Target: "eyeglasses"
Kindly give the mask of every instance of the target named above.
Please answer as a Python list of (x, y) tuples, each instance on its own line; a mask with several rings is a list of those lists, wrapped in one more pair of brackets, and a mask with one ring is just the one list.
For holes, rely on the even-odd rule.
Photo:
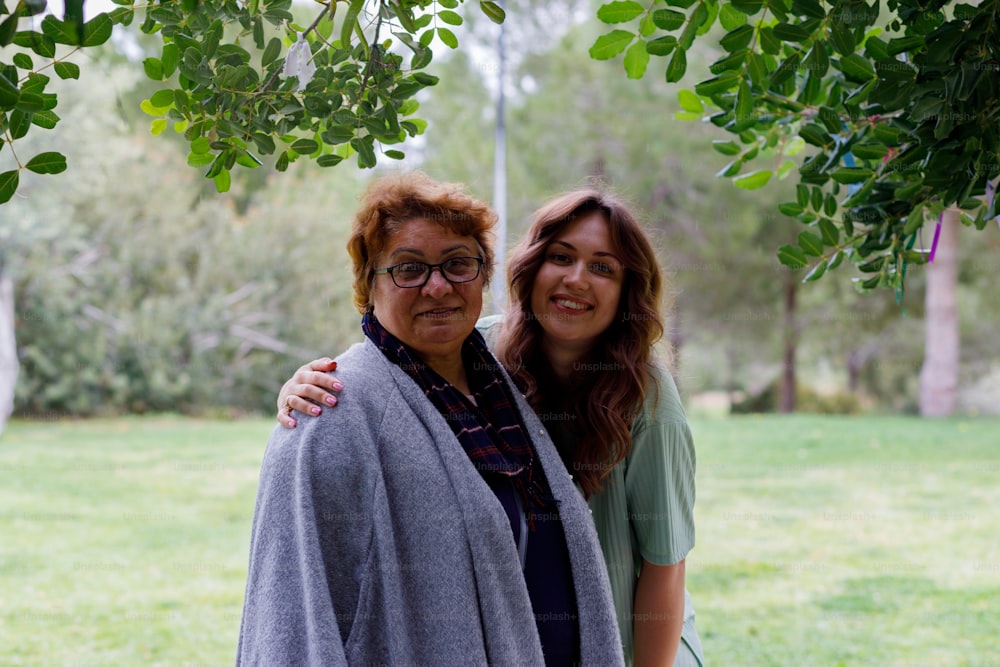
[(404, 288), (414, 288), (423, 287), (428, 281), (433, 270), (437, 267), (444, 278), (453, 284), (465, 283), (476, 279), (480, 272), (483, 261), (482, 257), (455, 257), (443, 262), (435, 264), (414, 261), (410, 261), (373, 271), (376, 275), (388, 273), (397, 287)]

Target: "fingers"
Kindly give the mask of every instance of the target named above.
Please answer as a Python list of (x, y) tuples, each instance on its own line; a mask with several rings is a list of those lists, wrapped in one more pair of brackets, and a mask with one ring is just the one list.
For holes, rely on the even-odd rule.
[(314, 360), (300, 368), (300, 370), (305, 369), (314, 371), (327, 372), (335, 370), (337, 366), (337, 362), (327, 357)]
[(276, 414), (277, 421), (284, 427), (290, 429), (296, 428), (297, 424), (296, 420), (291, 417), (291, 412), (290, 408), (283, 408)]

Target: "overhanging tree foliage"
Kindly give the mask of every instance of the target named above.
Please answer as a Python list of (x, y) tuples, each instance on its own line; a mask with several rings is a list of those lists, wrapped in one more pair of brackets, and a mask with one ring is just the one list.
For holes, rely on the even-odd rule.
[[(997, 0), (989, 0), (977, 6), (934, 0), (888, 0), (886, 17), (878, 1), (764, 0), (669, 0), (665, 3), (611, 2), (601, 7), (597, 16), (606, 23), (627, 24), (632, 30), (616, 29), (598, 39), (589, 53), (596, 58), (609, 58), (623, 52), (626, 72), (633, 79), (643, 76), (651, 55), (669, 57), (664, 71), (667, 81), (678, 82), (687, 70), (686, 51), (718, 21), (726, 32), (719, 43), (725, 53), (711, 67), (711, 75), (678, 96), (688, 119), (703, 118), (735, 135), (733, 140), (713, 142), (716, 150), (732, 159), (719, 174), (750, 190), (798, 169), (797, 200), (780, 205), (780, 211), (805, 223), (796, 244), (781, 247), (778, 258), (790, 267), (812, 266), (807, 279), (817, 279), (847, 258), (870, 276), (858, 283), (862, 289), (881, 287), (903, 288), (907, 263), (924, 263), (928, 256), (914, 247), (926, 217), (938, 218), (947, 206), (964, 208), (963, 222), (981, 228), (998, 214), (989, 184), (1000, 172), (1000, 27)], [(815, 147), (801, 165), (789, 159), (806, 144)]]
[[(790, 267), (811, 267), (807, 279), (817, 279), (846, 259), (869, 275), (858, 286), (902, 289), (908, 263), (924, 263), (928, 257), (916, 243), (925, 220), (954, 205), (964, 209), (963, 222), (981, 228), (998, 213), (988, 184), (1000, 174), (998, 0), (973, 5), (931, 0), (888, 0), (886, 10), (862, 0), (663, 0), (655, 2), (615, 1), (599, 8), (599, 20), (620, 26), (597, 40), (589, 54), (606, 60), (623, 53), (627, 76), (641, 78), (653, 56), (666, 58), (666, 81), (678, 82), (687, 70), (687, 51), (718, 22), (727, 31), (719, 42), (725, 54), (712, 65), (710, 75), (679, 98), (690, 119), (704, 117), (734, 136), (714, 143), (717, 150), (732, 159), (720, 173), (748, 190), (794, 173), (798, 174), (797, 201), (781, 204), (780, 211), (805, 223), (796, 244), (781, 247), (778, 258)], [(142, 31), (162, 36), (162, 53), (143, 62), (147, 75), (165, 86), (143, 104), (157, 134), (172, 126), (190, 142), (189, 164), (203, 168), (219, 190), (227, 190), (234, 166), (258, 167), (261, 155), (275, 154), (279, 171), (303, 155), (329, 167), (355, 154), (360, 167), (373, 167), (380, 151), (389, 159), (403, 156), (394, 146), (423, 131), (414, 95), (437, 80), (425, 72), (438, 40), (452, 49), (459, 44), (450, 26), (462, 24), (462, 0), (343, 0), (317, 4), (311, 22), (296, 24), (289, 0), (172, 0), (139, 6), (131, 0), (115, 0), (121, 7), (83, 22), (83, 0), (66, 0), (62, 21), (50, 15), (37, 22), (46, 0), (22, 0), (12, 9), (0, 0), (0, 45), (17, 44), (23, 50), (0, 63), (0, 110), (4, 145), (10, 149), (33, 125), (49, 129), (57, 123), (55, 95), (45, 92), (48, 68), (63, 78), (74, 78), (79, 68), (67, 59), (76, 48), (100, 45), (110, 37), (112, 25), (140, 22)], [(14, 195), (21, 169), (54, 174), (67, 167), (60, 153), (38, 154), (0, 175), (0, 203)], [(503, 21), (503, 11), (494, 2), (472, 2), (495, 21)], [(801, 164), (791, 159), (807, 145), (814, 147)]]
[[(120, 7), (84, 22), (83, 0), (66, 0), (63, 20), (50, 15), (37, 20), (46, 7), (46, 0), (21, 0), (12, 10), (0, 0), (0, 44), (21, 46), (23, 50), (0, 62), (0, 121), (4, 144), (13, 152), (14, 142), (24, 137), (32, 125), (50, 129), (58, 123), (56, 95), (45, 92), (50, 69), (63, 78), (78, 78), (80, 68), (69, 60), (78, 49), (103, 44), (112, 35), (112, 26), (138, 22), (143, 32), (162, 36), (161, 54), (142, 61), (146, 76), (165, 85), (141, 106), (153, 118), (152, 131), (156, 135), (172, 127), (190, 142), (189, 165), (204, 168), (220, 192), (229, 190), (230, 170), (237, 165), (253, 168), (263, 164), (258, 156), (276, 154), (276, 168), (281, 172), (300, 157), (314, 158), (320, 166), (332, 166), (355, 154), (359, 167), (374, 167), (378, 150), (422, 133), (427, 123), (411, 116), (420, 106), (412, 96), (438, 79), (423, 71), (433, 58), (432, 43), (436, 38), (452, 49), (459, 44), (450, 26), (462, 24), (458, 0), (336, 1), (315, 4), (309, 24), (296, 24), (291, 0), (173, 0), (140, 5), (132, 0), (112, 0)], [(17, 168), (0, 173), (0, 203), (7, 202), (17, 189), (21, 169), (56, 174), (66, 169), (65, 158), (58, 152), (43, 153), (23, 162), (14, 152)], [(501, 22), (505, 14), (496, 3), (483, 1), (478, 4), (488, 17)], [(382, 149), (384, 156), (398, 160), (405, 155), (398, 149)]]

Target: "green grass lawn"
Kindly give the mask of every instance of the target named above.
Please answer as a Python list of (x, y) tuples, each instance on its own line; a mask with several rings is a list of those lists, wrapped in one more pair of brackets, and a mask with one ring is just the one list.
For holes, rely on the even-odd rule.
[[(710, 666), (1000, 666), (1000, 611), (1000, 420), (933, 420), (887, 417), (769, 416), (692, 420), (698, 447), (697, 547), (688, 558), (688, 582)], [(163, 418), (13, 423), (0, 439), (0, 665), (229, 665), (233, 663), (244, 587), (250, 524), (260, 459), (272, 423), (266, 420), (223, 422)]]

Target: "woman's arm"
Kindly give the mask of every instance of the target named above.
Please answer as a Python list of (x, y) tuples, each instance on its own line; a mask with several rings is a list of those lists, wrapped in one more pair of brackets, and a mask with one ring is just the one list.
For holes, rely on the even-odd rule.
[(671, 667), (674, 663), (679, 646), (684, 618), (685, 582), (685, 560), (667, 566), (655, 565), (644, 559), (636, 588), (634, 604), (634, 667)]
[(286, 428), (294, 429), (298, 423), (292, 416), (292, 410), (317, 416), (322, 412), (320, 404), (334, 406), (337, 402), (336, 396), (324, 390), (339, 392), (343, 387), (341, 383), (327, 373), (336, 369), (338, 363), (328, 358), (321, 358), (300, 367), (291, 378), (282, 386), (277, 399), (277, 421)]

